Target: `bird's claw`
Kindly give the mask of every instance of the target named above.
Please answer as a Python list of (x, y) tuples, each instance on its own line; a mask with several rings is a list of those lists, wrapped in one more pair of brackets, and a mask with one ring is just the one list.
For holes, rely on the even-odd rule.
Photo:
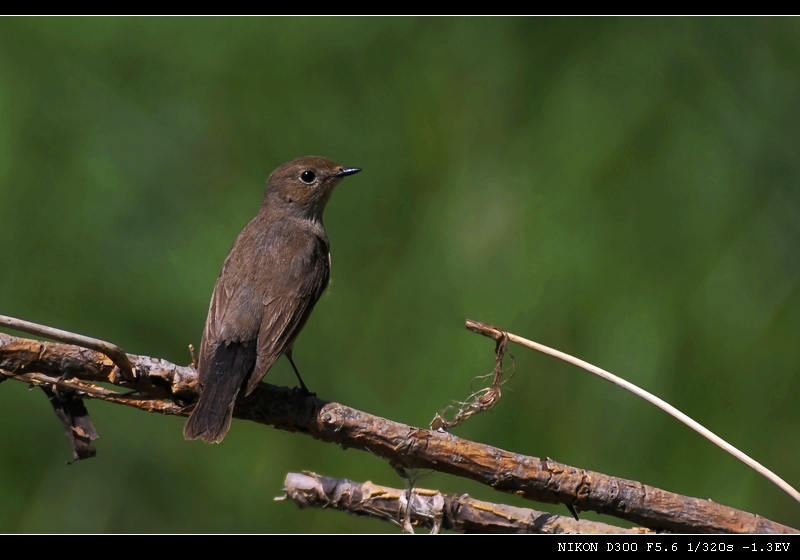
[(308, 397), (315, 397), (317, 396), (315, 392), (313, 392), (309, 391), (307, 387), (303, 386), (299, 387), (295, 386), (292, 390), (294, 391), (292, 392)]

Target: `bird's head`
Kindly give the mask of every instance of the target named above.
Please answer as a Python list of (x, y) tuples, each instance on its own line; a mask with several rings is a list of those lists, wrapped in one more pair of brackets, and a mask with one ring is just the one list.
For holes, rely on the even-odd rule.
[(275, 204), (280, 204), (295, 210), (298, 214), (313, 219), (319, 220), (336, 184), (344, 177), (358, 173), (362, 169), (344, 167), (322, 157), (316, 156), (304, 156), (291, 161), (277, 168), (269, 177), (264, 198), (264, 206)]

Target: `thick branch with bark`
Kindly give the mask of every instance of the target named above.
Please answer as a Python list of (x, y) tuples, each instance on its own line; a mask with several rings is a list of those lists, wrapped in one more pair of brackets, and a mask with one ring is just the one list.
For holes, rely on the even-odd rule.
[[(463, 439), (449, 433), (412, 427), (288, 389), (262, 383), (251, 396), (238, 400), (233, 416), (289, 431), (303, 433), (320, 440), (367, 451), (388, 460), (396, 468), (424, 468), (472, 479), (499, 490), (544, 503), (563, 504), (614, 516), (651, 529), (690, 533), (795, 533), (799, 531), (752, 514), (709, 501), (679, 495), (639, 483), (561, 464), (551, 460), (521, 455)], [(186, 416), (198, 395), (196, 372), (191, 366), (180, 366), (155, 358), (128, 355), (136, 375), (133, 381), (126, 380), (116, 365), (104, 354), (75, 346), (24, 339), (0, 333), (0, 371), (9, 378), (149, 411)], [(121, 393), (94, 386), (98, 382), (109, 383), (136, 393)]]
[(391, 522), (412, 533), (414, 526), (423, 527), (437, 534), (441, 528), (467, 533), (499, 533), (566, 534), (645, 534), (654, 532), (643, 528), (627, 529), (592, 521), (582, 520), (534, 510), (477, 500), (467, 495), (455, 496), (446, 495), (436, 491), (415, 488), (411, 491), (376, 485), (371, 482), (361, 483), (343, 479), (336, 479), (308, 472), (287, 474), (284, 484), (285, 496), (276, 500), (288, 498), (302, 508), (309, 507), (332, 509), (360, 516), (367, 516)]

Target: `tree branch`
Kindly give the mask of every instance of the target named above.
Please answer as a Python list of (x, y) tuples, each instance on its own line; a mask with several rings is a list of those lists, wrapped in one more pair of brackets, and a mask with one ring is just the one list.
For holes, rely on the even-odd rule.
[(45, 337), (77, 345), (104, 353), (118, 366), (127, 380), (135, 380), (135, 373), (126, 353), (116, 345), (97, 339), (19, 319), (0, 315), (0, 325), (8, 327), (18, 331)]
[[(293, 390), (262, 383), (250, 396), (237, 401), (234, 416), (289, 431), (303, 433), (320, 440), (366, 451), (388, 460), (393, 467), (430, 469), (478, 481), (500, 491), (512, 493), (543, 503), (563, 504), (614, 516), (651, 529), (690, 533), (730, 532), (735, 533), (795, 533), (799, 531), (752, 514), (704, 500), (679, 495), (636, 482), (564, 465), (551, 460), (521, 455), (462, 439), (451, 434), (408, 426), (336, 403), (300, 394)], [(191, 366), (180, 366), (156, 358), (128, 355), (137, 373), (136, 381), (127, 381), (106, 354), (69, 345), (22, 339), (0, 333), (0, 370), (11, 379), (37, 384), (48, 384), (60, 391), (72, 391), (87, 398), (99, 399), (154, 412), (186, 416), (198, 393), (196, 373)], [(91, 390), (99, 381), (137, 392), (129, 395)]]
[(309, 507), (333, 509), (355, 515), (372, 517), (393, 523), (412, 533), (414, 525), (424, 527), (437, 534), (441, 528), (467, 533), (525, 533), (548, 534), (644, 534), (654, 532), (643, 528), (626, 529), (602, 523), (583, 520), (577, 521), (572, 518), (534, 510), (476, 500), (467, 495), (455, 496), (445, 495), (433, 490), (413, 489), (409, 498), (409, 491), (376, 485), (371, 482), (361, 483), (343, 479), (336, 479), (308, 472), (304, 473), (287, 473), (284, 485), (285, 496), (275, 500), (290, 499), (302, 508)]

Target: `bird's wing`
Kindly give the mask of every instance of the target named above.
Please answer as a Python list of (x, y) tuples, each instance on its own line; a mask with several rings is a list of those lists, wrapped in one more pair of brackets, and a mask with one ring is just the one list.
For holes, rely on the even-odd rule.
[(224, 264), (213, 293), (202, 340), (198, 372), (200, 383), (205, 382), (213, 363), (218, 345), (226, 346), (230, 345), (250, 347), (255, 347), (261, 318), (260, 307), (260, 297), (248, 283), (239, 282), (229, 272), (230, 255)]
[(304, 297), (285, 296), (276, 297), (265, 303), (262, 324), (259, 332), (256, 363), (252, 374), (248, 381), (246, 395), (251, 393), (272, 366), (290, 347), (305, 322), (316, 300), (311, 293)]
[(238, 282), (230, 267), (231, 260), (229, 256), (217, 281), (210, 304), (208, 317), (203, 336), (198, 366), (198, 375), (202, 388), (201, 396), (184, 428), (184, 434), (187, 439), (201, 438), (208, 442), (220, 442), (229, 429), (235, 400), (243, 382), (253, 369), (257, 356), (257, 340), (260, 317), (261, 297), (254, 297), (252, 287), (246, 282)]
[(329, 280), (329, 265), (327, 240), (315, 237), (297, 253), (293, 264), (304, 263), (305, 266), (299, 266), (297, 270), (302, 272), (287, 275), (281, 290), (272, 289), (263, 295), (261, 320), (258, 335), (256, 364), (247, 385), (246, 394), (250, 394), (271, 367), (290, 348), (305, 324), (314, 307), (326, 288)]

